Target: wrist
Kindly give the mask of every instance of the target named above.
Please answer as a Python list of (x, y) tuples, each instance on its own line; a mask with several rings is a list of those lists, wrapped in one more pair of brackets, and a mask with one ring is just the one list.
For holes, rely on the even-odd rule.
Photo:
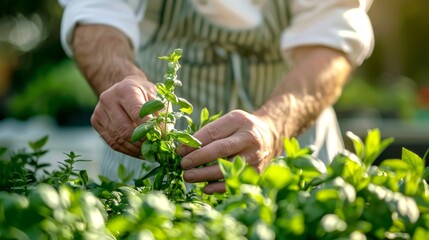
[(263, 134), (268, 134), (272, 140), (272, 144), (275, 155), (276, 156), (280, 155), (282, 153), (283, 149), (283, 140), (285, 137), (289, 137), (285, 133), (285, 124), (279, 124), (277, 120), (271, 116), (270, 112), (268, 112), (267, 108), (260, 108), (253, 113), (253, 115), (257, 116), (264, 124), (265, 122), (266, 132)]
[(142, 71), (135, 63), (135, 58), (133, 49), (128, 38), (120, 31), (112, 27), (100, 25), (78, 25), (75, 30), (72, 45), (76, 62), (78, 67), (97, 95), (99, 95), (110, 87), (126, 78), (128, 76), (140, 76), (135, 79), (148, 79)]

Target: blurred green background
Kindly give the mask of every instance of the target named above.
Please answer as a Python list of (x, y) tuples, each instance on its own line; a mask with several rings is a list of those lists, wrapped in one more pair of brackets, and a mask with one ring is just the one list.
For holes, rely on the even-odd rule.
[(68, 59), (62, 49), (59, 39), (62, 9), (56, 0), (36, 0), (32, 1), (18, 0), (2, 0), (0, 4), (0, 95), (1, 102), (0, 110), (0, 118), (11, 117), (23, 120), (30, 118), (36, 115), (44, 115), (51, 116), (61, 125), (90, 125), (88, 116), (96, 103), (96, 98), (89, 86), (84, 80), (71, 59)]
[[(395, 145), (391, 146), (386, 153), (395, 156), (400, 154), (400, 147), (406, 147), (422, 155), (429, 146), (429, 49), (427, 45), (429, 33), (429, 20), (427, 16), (429, 1), (425, 0), (404, 1), (400, 0), (375, 0), (369, 13), (373, 24), (376, 42), (373, 54), (352, 76), (341, 97), (335, 105), (338, 115), (342, 132), (351, 131), (359, 135), (364, 136), (368, 128), (380, 128), (383, 136), (396, 138)], [(82, 77), (73, 62), (65, 56), (60, 44), (59, 33), (62, 9), (55, 0), (1, 0), (0, 8), (0, 119), (11, 118), (25, 120), (38, 115), (47, 115), (53, 117), (60, 126), (90, 126), (89, 117), (96, 102), (96, 97)]]

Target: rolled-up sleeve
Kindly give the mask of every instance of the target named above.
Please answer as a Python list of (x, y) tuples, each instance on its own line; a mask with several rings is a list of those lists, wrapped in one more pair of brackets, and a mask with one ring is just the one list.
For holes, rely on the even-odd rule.
[(69, 57), (73, 55), (71, 45), (74, 29), (77, 24), (98, 24), (110, 26), (116, 28), (124, 33), (130, 40), (136, 52), (138, 49), (140, 40), (139, 23), (143, 17), (146, 1), (140, 0), (131, 1), (113, 0), (59, 0), (60, 5), (64, 7), (61, 25), (61, 42), (64, 50)]
[(289, 28), (285, 29), (281, 36), (281, 48), (288, 57), (290, 50), (298, 46), (311, 45), (321, 45), (330, 47), (344, 52), (352, 64), (359, 65), (372, 53), (374, 42), (374, 36), (372, 26), (369, 18), (367, 12), (373, 0), (292, 0), (290, 6), (291, 20), (291, 24)]

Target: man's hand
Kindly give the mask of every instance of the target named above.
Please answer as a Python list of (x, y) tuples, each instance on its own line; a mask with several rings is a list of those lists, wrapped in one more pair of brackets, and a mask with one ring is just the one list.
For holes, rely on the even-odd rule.
[(129, 76), (117, 83), (102, 93), (91, 118), (91, 122), (93, 126), (103, 138), (113, 149), (135, 157), (139, 157), (141, 143), (135, 144), (131, 143), (131, 136), (136, 126), (137, 126), (147, 119), (139, 118), (139, 113), (142, 105), (147, 101), (156, 97), (156, 87), (149, 81), (140, 81), (141, 76)]
[[(203, 143), (202, 148), (196, 150), (183, 146), (179, 151), (183, 158), (181, 165), (185, 170), (184, 179), (189, 182), (196, 182), (215, 181), (223, 178), (220, 168), (216, 165), (196, 168), (219, 158), (229, 158), (239, 155), (243, 156), (248, 163), (260, 171), (265, 167), (270, 159), (281, 154), (283, 138), (296, 137), (312, 124), (323, 110), (334, 103), (341, 93), (342, 88), (353, 68), (346, 58), (344, 53), (322, 46), (297, 47), (293, 53), (294, 65), (277, 87), (270, 98), (258, 109), (251, 114), (241, 111), (233, 111), (229, 113), (201, 129), (194, 135)], [(217, 182), (206, 185), (205, 193), (224, 192), (226, 187), (223, 182)]]
[(147, 78), (143, 71), (136, 66), (134, 52), (129, 40), (122, 32), (112, 27), (101, 25), (79, 25), (75, 28), (72, 44), (74, 56), (77, 64), (94, 91), (99, 97), (99, 101), (91, 118), (91, 122), (93, 126), (113, 149), (138, 158), (140, 152), (139, 147), (140, 143), (134, 144), (130, 142), (132, 133), (135, 127), (146, 119), (139, 119), (139, 111), (144, 102), (154, 98), (156, 95), (156, 87)]
[[(217, 120), (207, 125), (193, 135), (203, 143), (201, 149), (195, 149), (185, 146), (181, 146), (178, 152), (183, 156), (181, 166), (185, 169), (184, 178), (187, 182), (193, 182), (216, 181), (224, 178), (217, 164), (212, 165), (199, 168), (198, 167), (215, 161), (219, 158), (226, 158), (231, 159), (235, 156), (239, 155), (245, 158), (246, 161), (258, 171), (262, 170), (270, 159), (281, 152), (281, 147), (275, 136), (277, 135), (267, 121), (246, 112), (238, 110), (234, 110), (223, 116)], [(225, 182), (215, 182), (206, 186), (204, 191), (209, 194), (217, 192), (225, 192)]]

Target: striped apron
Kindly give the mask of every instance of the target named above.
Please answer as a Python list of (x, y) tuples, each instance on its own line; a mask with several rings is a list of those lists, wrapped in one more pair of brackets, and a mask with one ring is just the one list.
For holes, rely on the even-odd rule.
[[(153, 28), (152, 34), (141, 36), (147, 39), (139, 52), (137, 60), (141, 67), (153, 82), (162, 82), (163, 76), (167, 69), (166, 63), (157, 59), (158, 56), (167, 55), (176, 48), (183, 48), (183, 55), (180, 61), (181, 67), (178, 76), (184, 86), (176, 88), (176, 94), (188, 100), (194, 107), (193, 118), (198, 121), (200, 111), (203, 107), (207, 107), (212, 115), (221, 111), (225, 113), (234, 109), (240, 109), (251, 112), (261, 106), (270, 95), (278, 82), (287, 73), (288, 67), (282, 57), (279, 40), (282, 32), (288, 25), (288, 8), (287, 1), (281, 0), (267, 0), (262, 10), (262, 22), (258, 26), (245, 30), (229, 30), (213, 23), (195, 9), (190, 0), (165, 0), (161, 1), (148, 1), (144, 20), (142, 24), (142, 29)], [(302, 146), (313, 144), (317, 149), (314, 154), (328, 165), (334, 154), (343, 149), (343, 145), (335, 114), (331, 108), (327, 108), (321, 115), (315, 126), (300, 136), (299, 141)], [(142, 160), (133, 158), (114, 151), (106, 147), (101, 162), (101, 174), (115, 179), (119, 163), (123, 164), (130, 169), (139, 170)], [(178, 122), (177, 128), (183, 129), (185, 122)], [(142, 173), (138, 170), (137, 175)]]

